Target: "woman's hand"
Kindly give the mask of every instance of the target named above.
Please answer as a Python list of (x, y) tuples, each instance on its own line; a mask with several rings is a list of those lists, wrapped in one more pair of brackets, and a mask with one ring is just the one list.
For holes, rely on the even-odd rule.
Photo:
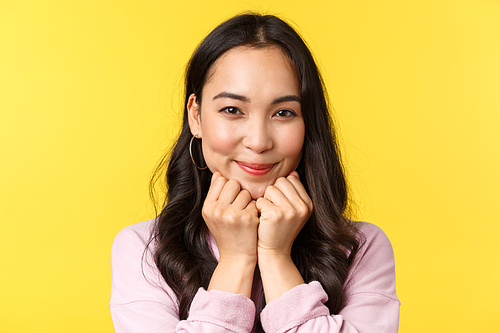
[(251, 200), (251, 196), (248, 191), (240, 189), (240, 184), (234, 180), (228, 180), (217, 171), (212, 178), (211, 185), (202, 210), (203, 217), (209, 229), (216, 241), (220, 254), (221, 260), (230, 260), (240, 258), (248, 258), (256, 260), (257, 236), (257, 228), (259, 223), (258, 214), (255, 202)]
[(281, 177), (276, 180), (275, 184), (267, 187), (263, 198), (259, 198), (256, 205), (260, 215), (260, 224), (258, 230), (258, 252), (259, 256), (264, 253), (269, 254), (289, 256), (291, 251), (292, 245), (296, 237), (313, 211), (313, 205), (311, 200), (302, 184), (296, 171), (292, 171), (287, 177)]
[(255, 201), (252, 201), (250, 193), (240, 188), (240, 184), (234, 180), (228, 180), (219, 173), (215, 171), (202, 211), (203, 218), (215, 240), (220, 254), (220, 259), (217, 267), (212, 276), (208, 290), (215, 289), (242, 294), (250, 298), (254, 272), (257, 260), (257, 229), (259, 224), (258, 213)]
[(312, 213), (313, 203), (299, 179), (297, 172), (292, 171), (286, 178), (282, 177), (277, 179), (274, 185), (268, 187), (265, 192), (264, 197), (257, 200), (257, 208), (260, 213), (260, 222), (258, 230), (258, 263), (262, 279), (266, 302), (268, 303), (280, 297), (289, 290), (305, 282), (291, 258), (291, 248), (296, 237)]

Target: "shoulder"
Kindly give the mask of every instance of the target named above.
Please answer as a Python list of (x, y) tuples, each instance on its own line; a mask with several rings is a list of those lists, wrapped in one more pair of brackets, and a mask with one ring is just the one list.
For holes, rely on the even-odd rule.
[(132, 245), (137, 245), (144, 246), (150, 241), (152, 228), (154, 224), (154, 220), (150, 220), (144, 222), (136, 223), (128, 226), (122, 229), (116, 236), (113, 242), (112, 249), (125, 247), (129, 247)]
[(363, 252), (374, 246), (390, 248), (392, 253), (392, 246), (389, 239), (382, 229), (376, 225), (371, 223), (366, 222), (356, 221), (354, 224), (360, 233), (359, 237), (361, 248)]
[(389, 260), (394, 261), (394, 252), (390, 241), (388, 237), (382, 229), (376, 225), (371, 223), (356, 221), (354, 224), (359, 232), (358, 236), (359, 244), (358, 254), (356, 254), (355, 263), (368, 256), (371, 262), (380, 260), (383, 261)]
[(111, 304), (124, 304), (140, 300), (153, 300), (164, 303), (164, 296), (173, 296), (156, 266), (154, 259), (154, 247), (151, 241), (151, 232), (154, 225), (154, 220), (151, 220), (130, 225), (121, 230), (116, 236), (113, 242), (111, 254), (112, 291)]
[(368, 222), (359, 221), (355, 221), (353, 222), (357, 229), (359, 230), (365, 234), (366, 236), (379, 237), (387, 238), (387, 237), (382, 229), (376, 225)]
[(400, 303), (396, 294), (395, 265), (392, 246), (386, 234), (376, 225), (363, 222), (354, 222), (359, 231), (360, 241), (360, 247), (350, 268), (348, 277), (344, 285), (345, 295), (345, 305), (340, 313), (345, 321), (349, 323), (360, 332), (397, 332), (398, 328)]
[(350, 270), (348, 278), (346, 281), (346, 291), (348, 295), (367, 292), (380, 294), (393, 299), (397, 299), (395, 287), (395, 264), (393, 248), (389, 239), (380, 227), (370, 223), (362, 222), (354, 222), (359, 231), (360, 246)]
[[(125, 270), (136, 270), (142, 266), (144, 259), (151, 259), (151, 250), (149, 246), (151, 235), (151, 231), (153, 226), (154, 220), (151, 220), (130, 225), (124, 228), (115, 236), (111, 250), (111, 263), (112, 273), (121, 273)], [(150, 255), (145, 257), (145, 253)]]
[(155, 244), (152, 240), (152, 231), (155, 221), (151, 220), (127, 226), (118, 232), (113, 242), (111, 253), (111, 297), (109, 305), (116, 332), (142, 331), (159, 332), (159, 327), (174, 326), (179, 322), (177, 310), (177, 299), (174, 292), (168, 286), (157, 267), (154, 260)]

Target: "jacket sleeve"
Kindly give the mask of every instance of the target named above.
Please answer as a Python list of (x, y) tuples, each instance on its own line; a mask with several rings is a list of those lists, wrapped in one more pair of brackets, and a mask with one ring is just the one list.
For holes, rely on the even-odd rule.
[(395, 273), (394, 254), (390, 243), (386, 235), (377, 226), (367, 223), (359, 223), (360, 229), (366, 236), (365, 243), (357, 254), (344, 287), (346, 299), (346, 304), (339, 314), (330, 314), (329, 310), (324, 304), (328, 298), (320, 283), (316, 281), (295, 287), (276, 300), (268, 304), (261, 313), (261, 320), (264, 330), (268, 333), (294, 332), (300, 333), (394, 333), (398, 331), (400, 301), (397, 298), (395, 288)]
[(155, 333), (180, 332), (214, 333), (237, 332), (250, 332), (253, 326), (255, 315), (255, 307), (253, 302), (244, 296), (215, 290), (206, 291), (202, 288), (199, 289), (191, 305), (190, 314), (187, 320), (179, 320), (177, 298), (171, 289), (164, 281), (155, 265), (150, 252), (145, 250), (149, 240), (150, 221), (130, 226), (122, 230), (115, 238), (111, 252), (111, 266), (112, 280), (110, 309), (114, 327), (117, 333), (138, 333), (142, 332)]

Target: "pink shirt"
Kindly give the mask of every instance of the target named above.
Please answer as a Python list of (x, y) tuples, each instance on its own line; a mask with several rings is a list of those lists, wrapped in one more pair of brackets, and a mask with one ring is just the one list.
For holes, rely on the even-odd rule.
[[(176, 310), (177, 298), (163, 279), (153, 261), (151, 253), (145, 251), (153, 221), (147, 221), (129, 226), (118, 233), (112, 246), (111, 261), (112, 280), (110, 308), (115, 329), (117, 333), (134, 332), (148, 332), (152, 333), (181, 332), (213, 333), (218, 332), (252, 332), (256, 309), (253, 301), (241, 295), (215, 290), (207, 291), (200, 287), (191, 305), (188, 319), (180, 321)], [(395, 267), (393, 249), (387, 237), (380, 228), (372, 224), (356, 221), (358, 227), (366, 237), (366, 242), (357, 254), (344, 287), (347, 303), (339, 314), (331, 315), (324, 303), (328, 298), (320, 283), (316, 281), (298, 286), (288, 291), (278, 299), (267, 304), (260, 314), (263, 329), (268, 333), (283, 332), (312, 333), (317, 332), (368, 333), (392, 333), (398, 330), (400, 303), (396, 295), (395, 284)], [(211, 244), (216, 258), (218, 258), (218, 250), (212, 237)]]

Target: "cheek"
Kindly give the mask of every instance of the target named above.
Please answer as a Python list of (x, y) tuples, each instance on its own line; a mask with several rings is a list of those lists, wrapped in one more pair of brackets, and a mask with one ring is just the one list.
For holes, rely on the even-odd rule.
[(303, 125), (287, 131), (287, 133), (281, 136), (280, 144), (282, 148), (281, 147), (282, 154), (291, 160), (295, 163), (299, 163), (301, 156), (304, 142), (304, 138), (305, 130)]
[(206, 159), (212, 159), (217, 157), (214, 155), (230, 155), (234, 150), (236, 144), (236, 140), (234, 136), (235, 130), (231, 128), (228, 124), (224, 124), (219, 122), (211, 123), (207, 122), (202, 130), (202, 139), (203, 151)]

